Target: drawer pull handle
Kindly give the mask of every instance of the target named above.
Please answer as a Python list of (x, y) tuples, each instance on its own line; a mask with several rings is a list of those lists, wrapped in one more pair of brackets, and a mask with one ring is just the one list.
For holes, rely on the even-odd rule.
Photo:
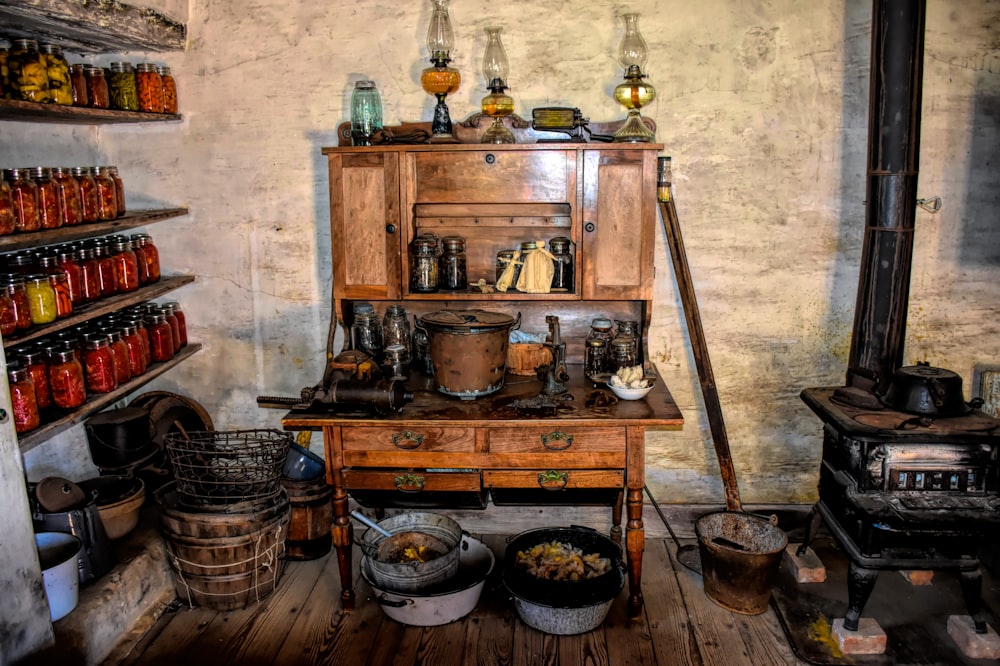
[(573, 435), (554, 430), (554, 432), (541, 435), (541, 442), (544, 447), (550, 450), (564, 450), (572, 446), (573, 442)]
[(408, 450), (419, 448), (422, 444), (425, 435), (409, 430), (405, 430), (392, 435), (392, 443), (398, 448)]
[(424, 488), (425, 478), (420, 475), (412, 474), (408, 473), (400, 476), (395, 477), (394, 482), (396, 487), (400, 492), (409, 493), (420, 493)]
[(568, 484), (569, 476), (567, 472), (561, 472), (554, 470), (549, 471), (537, 474), (538, 485), (543, 489), (548, 490), (560, 490), (565, 488)]

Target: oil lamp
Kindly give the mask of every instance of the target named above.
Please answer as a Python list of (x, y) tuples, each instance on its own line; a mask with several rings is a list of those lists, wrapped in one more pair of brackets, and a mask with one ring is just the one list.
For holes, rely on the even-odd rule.
[(431, 54), (431, 63), (435, 66), (424, 69), (421, 74), (421, 83), (424, 91), (435, 96), (437, 100), (433, 116), (431, 142), (457, 142), (452, 135), (452, 125), (445, 99), (447, 95), (458, 90), (461, 80), (459, 71), (447, 66), (450, 61), (449, 54), (454, 42), (453, 33), (448, 13), (448, 0), (432, 0), (433, 10), (427, 34), (427, 47)]
[(491, 125), (484, 133), (480, 143), (505, 144), (516, 143), (513, 134), (503, 123), (503, 118), (514, 112), (514, 100), (504, 92), (507, 88), (505, 81), (508, 73), (508, 61), (506, 52), (500, 40), (501, 27), (485, 27), (488, 40), (483, 59), (483, 72), (490, 94), (482, 99), (481, 107), (483, 115), (489, 116), (493, 121)]
[(614, 142), (650, 142), (654, 140), (654, 134), (642, 121), (639, 109), (655, 100), (655, 88), (643, 80), (647, 76), (642, 73), (642, 68), (646, 63), (648, 55), (647, 46), (638, 29), (638, 13), (627, 13), (622, 15), (625, 26), (625, 32), (619, 46), (618, 59), (620, 64), (625, 71), (624, 81), (616, 86), (614, 93), (614, 99), (629, 110), (624, 124), (614, 135)]

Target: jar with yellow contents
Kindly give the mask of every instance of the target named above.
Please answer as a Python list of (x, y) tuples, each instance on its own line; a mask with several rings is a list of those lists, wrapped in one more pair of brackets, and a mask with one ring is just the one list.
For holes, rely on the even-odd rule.
[(73, 91), (69, 64), (64, 55), (61, 47), (53, 44), (42, 44), (40, 48), (47, 70), (49, 96), (51, 101), (60, 105), (73, 105)]
[(51, 283), (46, 275), (29, 275), (25, 281), (32, 326), (54, 322), (57, 317), (58, 309), (55, 292)]
[(47, 67), (39, 48), (36, 40), (28, 39), (14, 39), (8, 59), (9, 78), (13, 98), (28, 101), (44, 103), (50, 101)]

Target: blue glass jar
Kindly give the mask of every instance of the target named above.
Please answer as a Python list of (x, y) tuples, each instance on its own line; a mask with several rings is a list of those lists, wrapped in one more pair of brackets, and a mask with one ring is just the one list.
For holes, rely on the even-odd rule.
[(356, 146), (371, 146), (374, 133), (382, 129), (382, 108), (380, 95), (374, 82), (369, 80), (356, 81), (351, 100), (351, 128), (352, 144)]

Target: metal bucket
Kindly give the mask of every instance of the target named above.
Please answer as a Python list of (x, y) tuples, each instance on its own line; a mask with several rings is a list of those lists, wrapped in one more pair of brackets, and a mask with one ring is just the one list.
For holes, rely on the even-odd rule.
[(704, 591), (713, 602), (731, 611), (755, 616), (766, 611), (783, 552), (788, 544), (787, 536), (776, 524), (776, 517), (768, 519), (742, 512), (720, 511), (700, 516), (695, 525), (702, 566)]
[(429, 338), (429, 349), (436, 389), (442, 393), (464, 399), (473, 399), (494, 393), (503, 387), (506, 370), (509, 331), (520, 324), (520, 314), (516, 318), (504, 313), (484, 310), (442, 310), (427, 314), (420, 318), (418, 326), (426, 332)]
[(457, 574), (460, 561), (460, 551), (458, 547), (462, 538), (461, 528), (457, 522), (446, 516), (427, 512), (404, 512), (378, 522), (379, 526), (394, 535), (406, 532), (415, 532), (429, 535), (439, 540), (448, 548), (447, 552), (427, 561), (388, 562), (378, 559), (379, 545), (388, 538), (373, 529), (367, 529), (362, 536), (361, 545), (365, 555), (364, 566), (380, 589), (396, 592), (417, 592), (450, 579)]

